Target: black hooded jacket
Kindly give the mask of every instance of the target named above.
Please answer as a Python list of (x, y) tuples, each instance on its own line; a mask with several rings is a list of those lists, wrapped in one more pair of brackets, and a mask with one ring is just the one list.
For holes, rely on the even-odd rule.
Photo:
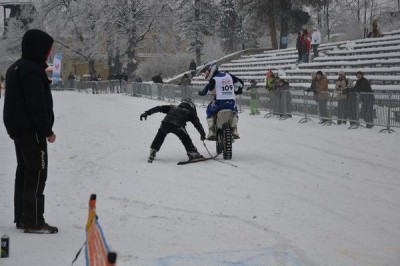
[(47, 67), (46, 60), (51, 48), (53, 44), (53, 38), (43, 31), (37, 30), (29, 30), (24, 35), (22, 41), (22, 57), (9, 67), (6, 74), (6, 86), (3, 118), (5, 126), (10, 137), (27, 135), (33, 133), (38, 133), (45, 137), (53, 135), (52, 127), (54, 122), (53, 103), (50, 87), (50, 82), (45, 71)]
[(151, 109), (150, 109), (145, 112), (147, 115), (151, 115), (155, 113), (161, 112), (166, 114), (165, 118), (161, 121), (164, 123), (168, 123), (173, 124), (179, 127), (185, 127), (187, 122), (191, 122), (201, 135), (205, 137), (205, 133), (196, 111), (189, 108), (184, 107), (181, 105), (177, 106), (171, 105), (163, 105), (161, 106), (157, 106)]

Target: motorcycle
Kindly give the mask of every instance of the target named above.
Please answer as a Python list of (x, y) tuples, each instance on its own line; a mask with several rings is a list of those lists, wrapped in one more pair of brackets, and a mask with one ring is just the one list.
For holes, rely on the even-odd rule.
[(229, 109), (221, 109), (216, 115), (215, 129), (216, 139), (215, 137), (216, 143), (216, 151), (218, 155), (222, 153), (225, 160), (230, 160), (232, 157), (232, 146), (234, 139), (232, 133), (232, 121), (236, 113)]

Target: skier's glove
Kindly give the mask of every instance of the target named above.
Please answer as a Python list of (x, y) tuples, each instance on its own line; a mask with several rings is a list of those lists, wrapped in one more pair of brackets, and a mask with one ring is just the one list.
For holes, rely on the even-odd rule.
[(146, 112), (140, 115), (140, 119), (142, 122), (143, 117), (146, 121), (147, 119), (148, 114)]
[(202, 91), (198, 91), (198, 95), (201, 96), (203, 96)]

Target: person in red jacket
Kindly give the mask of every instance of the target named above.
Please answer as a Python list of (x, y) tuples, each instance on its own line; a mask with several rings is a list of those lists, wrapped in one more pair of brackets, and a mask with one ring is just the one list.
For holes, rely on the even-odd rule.
[(308, 63), (309, 61), (309, 57), (311, 49), (311, 40), (307, 30), (308, 29), (304, 29), (301, 38), (303, 53), (303, 63)]

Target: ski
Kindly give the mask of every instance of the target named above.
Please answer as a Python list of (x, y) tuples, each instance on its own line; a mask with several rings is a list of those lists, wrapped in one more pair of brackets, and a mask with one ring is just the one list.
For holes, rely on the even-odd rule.
[(180, 161), (176, 164), (179, 165), (183, 165), (193, 163), (204, 161), (205, 161), (209, 160), (214, 159), (218, 156), (215, 156), (211, 157), (207, 157), (195, 159), (184, 161)]

